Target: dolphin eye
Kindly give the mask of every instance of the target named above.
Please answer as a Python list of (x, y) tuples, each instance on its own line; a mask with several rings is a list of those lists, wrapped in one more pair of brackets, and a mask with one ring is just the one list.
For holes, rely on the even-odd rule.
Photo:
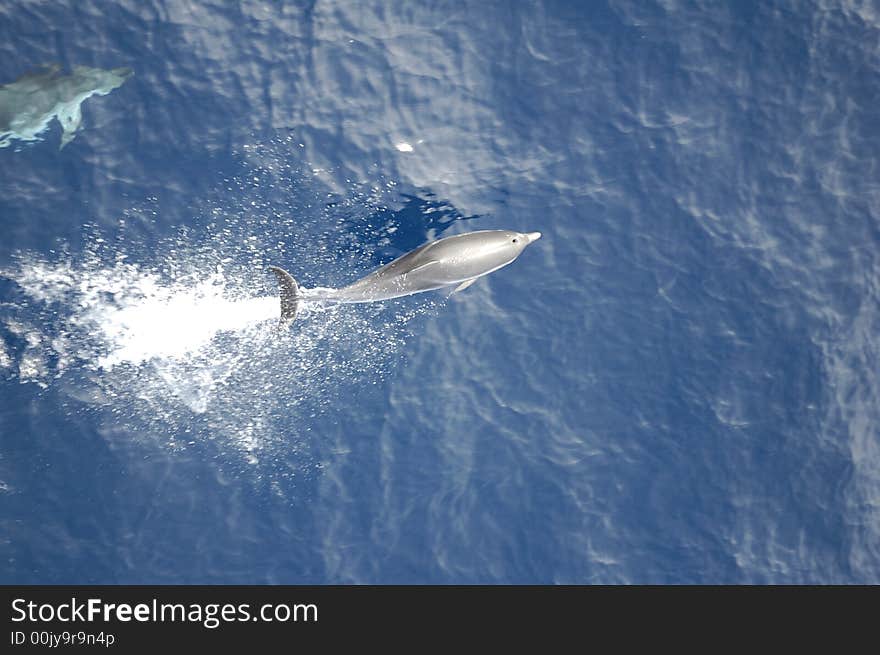
[(517, 238), (513, 238), (512, 241), (513, 243), (517, 243)]

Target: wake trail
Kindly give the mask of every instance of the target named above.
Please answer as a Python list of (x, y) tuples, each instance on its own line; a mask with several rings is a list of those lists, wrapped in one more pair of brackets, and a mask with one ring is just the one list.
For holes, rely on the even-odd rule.
[(78, 412), (90, 407), (105, 414), (114, 430), (125, 424), (129, 434), (154, 434), (174, 449), (199, 426), (213, 440), (222, 439), (255, 463), (257, 451), (292, 448), (290, 438), (315, 415), (332, 406), (342, 389), (359, 389), (383, 379), (394, 356), (403, 345), (408, 322), (422, 311), (397, 312), (389, 305), (354, 311), (334, 303), (311, 302), (294, 329), (279, 331), (280, 299), (241, 274), (176, 262), (163, 268), (88, 259), (74, 263), (48, 260), (24, 254), (14, 266), (0, 272), (5, 299), (0, 304), (0, 372), (45, 390), (52, 388), (77, 402), (69, 410)]

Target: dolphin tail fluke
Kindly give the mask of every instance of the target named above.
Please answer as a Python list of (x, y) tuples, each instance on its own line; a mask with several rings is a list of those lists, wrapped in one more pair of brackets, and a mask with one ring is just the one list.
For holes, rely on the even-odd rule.
[(278, 281), (280, 289), (281, 311), (281, 320), (282, 324), (288, 324), (294, 320), (297, 312), (300, 300), (300, 294), (298, 284), (290, 274), (282, 268), (275, 266), (268, 267), (275, 275)]

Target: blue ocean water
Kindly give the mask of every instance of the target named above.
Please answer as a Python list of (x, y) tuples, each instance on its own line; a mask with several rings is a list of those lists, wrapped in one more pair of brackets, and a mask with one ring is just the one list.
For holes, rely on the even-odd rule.
[[(0, 363), (0, 582), (16, 583), (880, 583), (880, 307), (880, 122), (880, 14), (872, 2), (512, 2), (78, 2), (0, 3)], [(342, 285), (432, 238), (494, 227), (544, 233), (517, 261), (453, 297), (433, 293), (377, 304), (314, 309), (280, 337), (276, 331), (277, 293), (266, 266), (281, 264), (307, 286)]]

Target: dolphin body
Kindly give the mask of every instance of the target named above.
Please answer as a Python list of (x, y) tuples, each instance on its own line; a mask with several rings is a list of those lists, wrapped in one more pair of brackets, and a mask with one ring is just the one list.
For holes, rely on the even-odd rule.
[(61, 75), (59, 65), (51, 65), (28, 74), (16, 81), (0, 87), (0, 148), (9, 147), (15, 138), (24, 141), (36, 141), (48, 127), (53, 118), (57, 118), (63, 129), (60, 145), (61, 149), (74, 138), (80, 128), (82, 121), (81, 104), (92, 95), (105, 96), (123, 84), (133, 74), (130, 68), (105, 69), (76, 66), (69, 75)]
[(281, 296), (281, 319), (283, 324), (292, 323), (301, 302), (324, 301), (343, 303), (357, 303), (379, 301), (457, 285), (454, 292), (460, 291), (473, 284), (476, 279), (512, 263), (528, 245), (541, 237), (541, 232), (522, 233), (506, 230), (484, 230), (443, 238), (423, 245), (345, 287), (302, 289), (288, 272), (277, 266), (269, 267), (278, 279)]

